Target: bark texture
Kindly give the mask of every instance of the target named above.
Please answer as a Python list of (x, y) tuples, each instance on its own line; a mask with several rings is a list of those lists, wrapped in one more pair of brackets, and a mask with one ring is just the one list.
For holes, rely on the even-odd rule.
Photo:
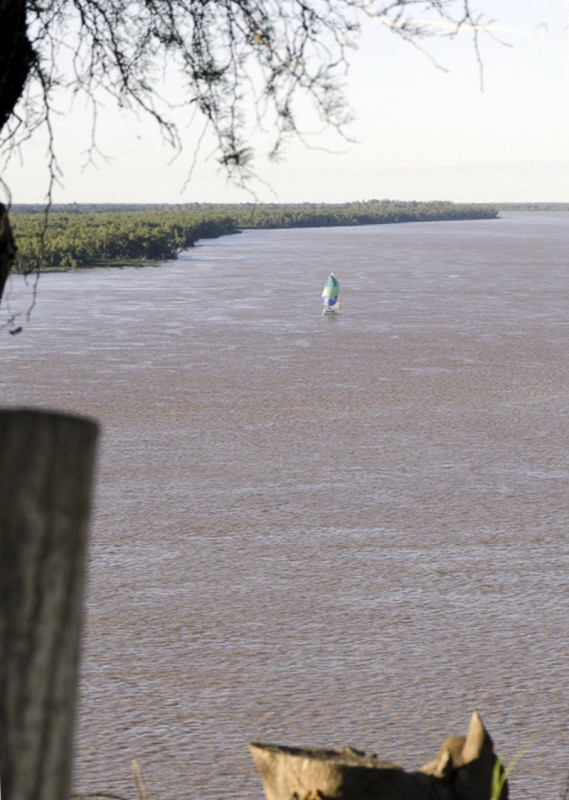
[(2, 800), (61, 800), (69, 796), (71, 775), (73, 728), (78, 669), (86, 548), (97, 426), (92, 421), (70, 416), (30, 410), (0, 411), (0, 653), (0, 773)]
[[(502, 769), (493, 748), (493, 743), (478, 714), (473, 712), (467, 735), (447, 738), (440, 747), (437, 758), (418, 771), (409, 772), (353, 749), (327, 750), (319, 748), (301, 748), (259, 743), (250, 743), (250, 751), (261, 776), (267, 800), (404, 800), (491, 800), (491, 786), (496, 764)], [(502, 789), (501, 800), (508, 800), (507, 781)]]

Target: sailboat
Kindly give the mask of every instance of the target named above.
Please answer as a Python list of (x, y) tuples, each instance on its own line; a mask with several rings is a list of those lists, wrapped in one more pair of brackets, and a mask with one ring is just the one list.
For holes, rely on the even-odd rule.
[(330, 273), (322, 291), (322, 302), (323, 306), (322, 315), (336, 315), (341, 307), (341, 302), (339, 298), (339, 292), (340, 290), (339, 283), (333, 272)]

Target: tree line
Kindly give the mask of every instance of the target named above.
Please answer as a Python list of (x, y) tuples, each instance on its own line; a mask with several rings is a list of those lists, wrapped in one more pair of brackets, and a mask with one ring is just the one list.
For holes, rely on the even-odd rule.
[(477, 204), (456, 204), (445, 202), (409, 202), (372, 200), (364, 202), (337, 205), (319, 204), (192, 204), (184, 206), (55, 206), (46, 217), (39, 206), (15, 206), (12, 210), (12, 226), (18, 246), (16, 271), (25, 273), (36, 270), (72, 269), (101, 266), (136, 265), (175, 260), (180, 252), (194, 246), (198, 240), (233, 234), (246, 229), (265, 229), (307, 227), (352, 226), (425, 221), (491, 219), (498, 216), (498, 209), (493, 206)]
[(563, 202), (504, 202), (502, 203), (496, 203), (496, 209), (504, 211), (528, 211), (537, 212), (542, 211), (547, 212), (558, 211), (565, 212), (569, 211), (569, 203)]

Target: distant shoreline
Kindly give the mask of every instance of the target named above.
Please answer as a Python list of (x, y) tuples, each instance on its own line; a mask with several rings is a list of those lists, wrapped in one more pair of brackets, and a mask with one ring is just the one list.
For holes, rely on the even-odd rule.
[(200, 241), (239, 233), (245, 230), (282, 229), (316, 227), (342, 227), (434, 221), (461, 221), (499, 218), (499, 212), (569, 212), (569, 203), (531, 203), (457, 204), (434, 201), (428, 203), (373, 200), (359, 203), (333, 204), (200, 204), (54, 204), (50, 209), (46, 228), (46, 206), (21, 204), (12, 206), (11, 220), (17, 240), (19, 261), (16, 272), (27, 274), (31, 272), (56, 273), (92, 269), (114, 269), (156, 267), (177, 260), (178, 254), (191, 249)]
[(498, 206), (483, 204), (460, 204), (441, 201), (419, 202), (405, 202), (386, 200), (373, 200), (342, 204), (246, 204), (126, 205), (54, 205), (48, 210), (40, 206), (12, 206), (10, 217), (18, 249), (17, 273), (78, 270), (97, 267), (146, 266), (175, 261), (180, 253), (193, 247), (200, 240), (212, 239), (252, 229), (258, 230), (327, 227), (350, 227), (418, 222), (481, 220), (496, 219), (499, 215)]
[[(56, 213), (86, 213), (160, 211), (201, 211), (242, 208), (273, 209), (320, 209), (350, 207), (362, 205), (395, 202), (405, 205), (416, 204), (428, 204), (435, 201), (372, 201), (337, 203), (333, 204), (312, 202), (284, 203), (181, 203), (175, 204), (159, 203), (54, 203), (48, 206), (50, 211)], [(501, 211), (569, 211), (569, 202), (501, 202), (469, 203), (452, 203), (448, 201), (442, 201), (445, 205), (468, 206), (488, 206)], [(14, 203), (9, 210), (13, 213), (24, 214), (45, 213), (48, 203)]]

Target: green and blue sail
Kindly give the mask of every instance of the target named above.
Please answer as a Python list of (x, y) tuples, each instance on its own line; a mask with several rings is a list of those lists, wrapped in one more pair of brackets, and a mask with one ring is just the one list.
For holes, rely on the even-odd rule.
[(337, 279), (332, 272), (331, 272), (324, 286), (322, 294), (322, 303), (325, 308), (333, 308), (338, 302), (340, 287)]

